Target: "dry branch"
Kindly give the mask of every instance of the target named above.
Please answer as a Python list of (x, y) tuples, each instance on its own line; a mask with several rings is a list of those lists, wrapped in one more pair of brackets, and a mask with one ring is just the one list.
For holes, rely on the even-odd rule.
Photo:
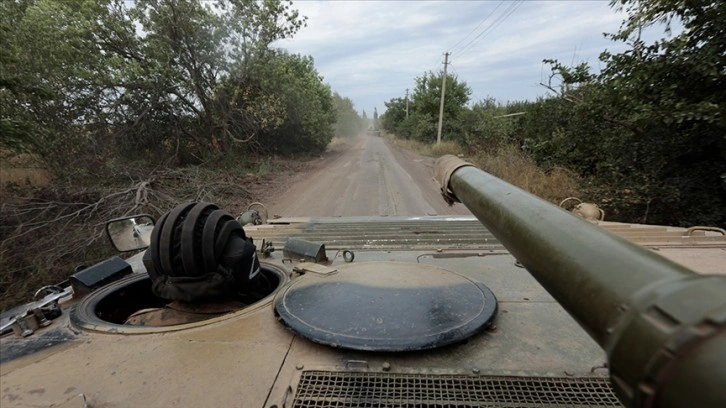
[(190, 168), (154, 169), (144, 176), (129, 179), (119, 173), (116, 177), (125, 179), (114, 187), (88, 187), (80, 189), (71, 186), (37, 189), (3, 200), (0, 208), (0, 310), (27, 301), (34, 291), (42, 285), (56, 283), (66, 279), (79, 264), (91, 265), (115, 254), (104, 238), (105, 223), (112, 219), (133, 214), (147, 213), (157, 217), (180, 203), (187, 201), (207, 201), (216, 203), (233, 213), (252, 197), (241, 185), (242, 178), (190, 166)]

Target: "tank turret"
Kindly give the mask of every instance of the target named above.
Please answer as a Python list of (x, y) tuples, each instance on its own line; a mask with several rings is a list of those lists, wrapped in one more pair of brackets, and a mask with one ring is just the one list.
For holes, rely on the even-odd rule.
[(460, 201), (476, 216), (606, 352), (612, 383), (617, 394), (627, 407), (726, 406), (726, 393), (723, 388), (726, 372), (726, 276), (700, 275), (647, 249), (628, 242), (587, 221), (505, 182), (453, 156), (444, 156), (437, 161), (435, 173), (445, 199), (450, 203)]

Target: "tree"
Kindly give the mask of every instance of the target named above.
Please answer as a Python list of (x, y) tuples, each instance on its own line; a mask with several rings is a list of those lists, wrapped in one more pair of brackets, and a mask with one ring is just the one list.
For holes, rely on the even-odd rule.
[[(140, 52), (143, 76), (134, 76), (132, 84), (140, 83), (143, 89), (161, 89), (163, 103), (180, 118), (191, 117), (200, 128), (185, 132), (185, 136), (194, 138), (199, 142), (202, 134), (209, 138), (208, 146), (217, 151), (227, 151), (232, 143), (250, 141), (246, 131), (256, 125), (245, 123), (253, 117), (230, 107), (240, 107), (236, 102), (242, 95), (234, 88), (220, 92), (223, 83), (240, 82), (257, 60), (264, 59), (272, 42), (293, 35), (304, 23), (296, 11), (290, 9), (290, 2), (274, 1), (257, 2), (240, 0), (211, 2), (168, 0), (139, 0), (129, 12), (130, 16), (140, 24), (146, 34)], [(125, 92), (133, 92), (135, 87), (126, 87)], [(234, 126), (243, 122), (243, 126)]]
[[(273, 42), (293, 35), (305, 22), (289, 1), (275, 0), (261, 2), (244, 0), (141, 0), (131, 3), (119, 0), (18, 0), (2, 3), (0, 22), (3, 48), (0, 99), (2, 131), (10, 136), (2, 142), (7, 147), (29, 146), (59, 170), (107, 163), (111, 148), (139, 159), (145, 154), (155, 158), (172, 154), (181, 162), (197, 160), (209, 151), (223, 152), (254, 141), (259, 129), (268, 127), (269, 117), (279, 111), (269, 104), (259, 103), (248, 106), (239, 103), (247, 91), (244, 85), (252, 67), (265, 61)], [(98, 161), (88, 161), (90, 155)]]
[(96, 3), (82, 0), (71, 0), (62, 2), (45, 0), (5, 1), (0, 7), (0, 28), (3, 32), (1, 59), (3, 66), (0, 82), (0, 105), (3, 136), (3, 147), (23, 150), (38, 154), (47, 160), (62, 157), (59, 151), (70, 157), (81, 148), (87, 146), (80, 137), (70, 137), (78, 134), (77, 129), (82, 120), (104, 114), (103, 105), (98, 103), (103, 96), (96, 84), (104, 79), (107, 72), (102, 60), (103, 56), (94, 45), (91, 36), (95, 25), (94, 18), (98, 15), (99, 7)]
[(353, 103), (349, 98), (343, 97), (335, 91), (332, 95), (336, 113), (336, 118), (334, 126), (335, 137), (351, 137), (356, 135), (360, 132), (364, 125), (363, 120), (358, 114), (354, 107)]
[[(416, 83), (410, 104), (409, 117), (405, 118), (405, 98), (395, 98), (385, 103), (387, 107), (386, 116), (383, 126), (401, 136), (432, 143), (436, 138), (436, 130), (438, 118), (443, 72), (436, 73), (428, 72), (415, 79)], [(462, 131), (459, 120), (466, 107), (471, 91), (465, 82), (460, 82), (456, 76), (448, 75), (444, 108), (444, 125), (443, 129), (444, 139), (455, 140), (462, 140)]]
[(283, 50), (274, 50), (269, 52), (265, 59), (252, 70), (244, 88), (254, 92), (248, 92), (237, 102), (242, 106), (258, 105), (264, 107), (263, 112), (274, 112), (272, 121), (257, 134), (257, 146), (267, 151), (290, 153), (305, 151), (322, 152), (333, 137), (336, 114), (332, 93), (329, 86), (323, 83), (311, 57), (291, 54)]
[(405, 100), (402, 98), (393, 98), (383, 104), (386, 106), (386, 111), (381, 117), (381, 126), (390, 132), (396, 133), (399, 137), (410, 138), (410, 135), (401, 133), (399, 126), (405, 119)]
[(462, 131), (461, 141), (466, 145), (476, 150), (495, 154), (500, 147), (513, 144), (521, 147), (523, 137), (520, 124), (520, 117), (502, 117), (507, 114), (520, 111), (525, 108), (520, 104), (516, 106), (502, 106), (490, 97), (474, 104), (470, 109), (464, 110), (460, 117), (460, 124)]
[[(411, 110), (419, 123), (419, 130), (424, 132), (413, 136), (423, 141), (433, 141), (436, 137), (436, 130), (439, 112), (443, 71), (436, 74), (429, 72), (417, 78), (412, 97)], [(460, 82), (456, 75), (447, 75), (447, 83), (444, 104), (444, 126), (442, 132), (442, 140), (460, 140), (461, 134), (459, 119), (468, 102), (471, 91), (465, 82)]]
[[(604, 52), (601, 57), (605, 67), (599, 75), (590, 74), (585, 65), (570, 69), (553, 62), (554, 72), (563, 78), (560, 96), (572, 104), (574, 121), (559, 140), (557, 150), (571, 150), (570, 163), (604, 187), (599, 192), (613, 209), (623, 217), (643, 222), (683, 225), (703, 224), (726, 225), (726, 120), (726, 25), (726, 5), (722, 2), (683, 2), (671, 0), (622, 0), (610, 3), (626, 11), (627, 17), (618, 33), (609, 36), (615, 41), (627, 42), (631, 48), (619, 54)], [(642, 28), (664, 23), (667, 31), (675, 20), (683, 26), (682, 33), (647, 44), (640, 37)], [(597, 145), (595, 151), (586, 152), (583, 147)]]

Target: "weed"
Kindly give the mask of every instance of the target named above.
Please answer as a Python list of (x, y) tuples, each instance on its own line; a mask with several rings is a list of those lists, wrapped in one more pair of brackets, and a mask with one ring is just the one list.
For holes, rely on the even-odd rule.
[[(532, 158), (512, 146), (502, 146), (492, 153), (484, 152), (476, 152), (473, 156), (466, 159), (489, 173), (542, 198), (557, 204), (563, 197), (578, 196), (580, 192), (578, 185), (580, 181), (575, 174), (563, 168), (555, 168), (549, 171), (545, 171), (537, 165)], [(439, 157), (447, 154), (460, 155), (463, 149), (456, 142), (446, 141), (439, 144), (428, 144), (413, 140), (400, 139), (388, 133), (387, 138), (393, 144), (425, 156)]]
[(348, 144), (348, 140), (342, 138), (336, 137), (334, 137), (328, 145), (326, 149), (328, 151), (336, 151), (347, 146)]
[(266, 157), (259, 162), (257, 172), (258, 176), (264, 176), (272, 172), (272, 166), (269, 158), (267, 157)]
[(439, 157), (448, 154), (457, 155), (462, 153), (462, 149), (456, 142), (450, 141), (444, 141), (439, 144), (433, 143), (431, 144), (422, 142), (417, 140), (407, 139), (400, 139), (391, 134), (387, 134), (386, 137), (389, 141), (395, 145), (415, 152), (421, 155), (432, 157)]
[(512, 147), (501, 147), (494, 154), (480, 153), (470, 159), (473, 163), (489, 173), (542, 198), (554, 203), (558, 203), (564, 197), (579, 195), (578, 184), (579, 180), (574, 174), (562, 168), (555, 168), (548, 172), (543, 171), (529, 156)]
[(443, 141), (438, 144), (433, 144), (431, 147), (431, 151), (432, 155), (438, 157), (449, 154), (453, 155), (457, 155), (462, 153), (462, 149), (457, 142), (450, 141)]

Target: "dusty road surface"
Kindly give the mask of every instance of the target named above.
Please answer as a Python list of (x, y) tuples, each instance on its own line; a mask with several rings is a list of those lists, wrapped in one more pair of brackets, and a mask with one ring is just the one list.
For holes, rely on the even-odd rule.
[(461, 215), (470, 213), (461, 203), (450, 207), (440, 197), (438, 184), (433, 180), (433, 159), (390, 146), (388, 141), (382, 137), (362, 135), (347, 141), (346, 145), (324, 158), (312, 171), (294, 177), (289, 188), (279, 194), (269, 203), (270, 213), (286, 217), (299, 216), (354, 216), (377, 215)]

